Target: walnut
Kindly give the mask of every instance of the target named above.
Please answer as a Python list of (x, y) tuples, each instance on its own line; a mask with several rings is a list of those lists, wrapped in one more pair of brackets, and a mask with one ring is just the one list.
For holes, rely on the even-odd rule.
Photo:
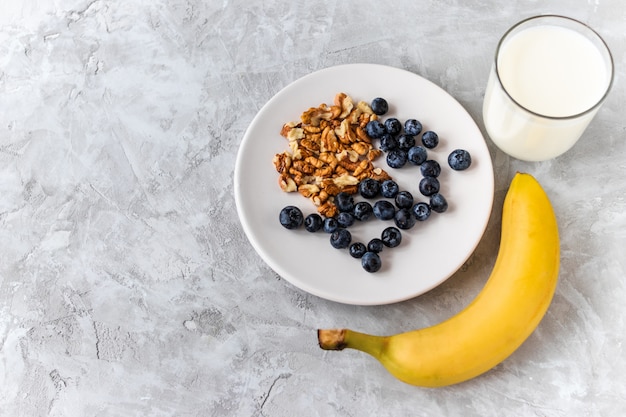
[(342, 166), (340, 165), (338, 165), (335, 169), (335, 173), (337, 176), (348, 175), (350, 174), (350, 171)]
[(316, 185), (314, 184), (303, 184), (297, 187), (297, 189), (300, 194), (307, 198), (309, 198), (313, 196), (318, 194), (320, 192), (320, 188)]
[(290, 131), (294, 128), (299, 126), (297, 123), (293, 122), (287, 122), (289, 123), (285, 123), (282, 128), (280, 133), (282, 136), (287, 138), (289, 134)]
[(366, 159), (363, 159), (359, 164), (357, 168), (353, 170), (353, 176), (357, 177), (358, 178), (362, 176), (364, 174), (369, 175), (369, 174), (373, 168), (372, 162)]
[(343, 186), (342, 191), (349, 194), (356, 194), (358, 191), (358, 184), (354, 184), (356, 185), (349, 185)]
[(305, 137), (305, 133), (303, 129), (299, 127), (292, 127), (286, 131), (286, 136), (289, 140), (290, 141), (295, 141), (299, 139), (301, 139)]
[(330, 107), (331, 115), (331, 120), (340, 118), (341, 114), (342, 114), (342, 110), (341, 106), (340, 106), (335, 105)]
[(338, 162), (339, 161), (346, 159), (352, 162), (357, 162), (359, 159), (359, 154), (355, 151), (351, 149), (343, 149), (342, 151), (336, 154)]
[(357, 108), (364, 114), (366, 114), (374, 117), (377, 118), (377, 116), (373, 111), (371, 107), (367, 102), (363, 101), (359, 101), (357, 104)]
[(343, 119), (341, 123), (334, 130), (337, 137), (341, 138), (345, 137), (345, 136), (350, 124), (347, 120), (348, 119)]
[(378, 181), (382, 181), (387, 180), (392, 178), (388, 173), (381, 168), (378, 167), (371, 170), (372, 171), (368, 173), (368, 178), (370, 178), (374, 179)]
[(275, 155), (273, 161), (275, 167), (277, 171), (277, 172), (282, 173), (281, 174), (286, 172), (291, 166), (292, 161), (291, 157), (287, 152), (283, 152), (283, 153)]
[(316, 167), (305, 161), (301, 160), (297, 160), (292, 162), (292, 171), (289, 172), (296, 172), (301, 174), (310, 175), (314, 173), (316, 168)]
[(343, 167), (344, 168), (350, 172), (353, 172), (358, 168), (359, 164), (358, 162), (353, 162), (349, 159), (346, 158), (339, 160), (339, 166)]
[(360, 142), (356, 142), (351, 144), (351, 148), (359, 155), (366, 155), (369, 151), (371, 149), (371, 145), (366, 143)]
[(343, 188), (336, 184), (334, 180), (331, 178), (325, 178), (321, 183), (321, 188), (328, 194), (334, 196), (340, 193), (343, 189)]
[(326, 120), (330, 120), (332, 113), (326, 106), (324, 103), (322, 106), (323, 107), (311, 108), (305, 112), (301, 116), (301, 123), (306, 124), (313, 126), (319, 126), (322, 119)]
[(323, 190), (321, 190), (318, 194), (311, 196), (311, 200), (316, 206), (320, 206), (327, 202), (329, 198), (330, 197), (328, 193)]
[(297, 190), (297, 187), (295, 182), (294, 179), (284, 173), (279, 176), (279, 185), (281, 189), (285, 192), (293, 192)]
[(382, 151), (379, 149), (371, 148), (368, 152), (367, 157), (370, 161), (374, 161), (375, 160), (382, 155)]
[(334, 172), (334, 168), (328, 165), (326, 165), (322, 167), (315, 170), (313, 174), (316, 177), (323, 177), (321, 178), (332, 176)]
[(333, 217), (338, 214), (338, 210), (336, 206), (332, 201), (328, 200), (324, 203), (324, 204), (320, 205), (317, 210), (320, 215), (327, 217)]
[(368, 143), (368, 144), (372, 143), (370, 138), (367, 134), (365, 128), (360, 126), (357, 126), (355, 130), (357, 136), (360, 142)]
[(303, 128), (304, 132), (307, 134), (316, 134), (321, 132), (321, 130), (320, 126), (305, 125)]
[(305, 157), (305, 162), (315, 167), (316, 168), (321, 168), (326, 164), (321, 160), (314, 156), (310, 156), (306, 158)]
[(319, 160), (327, 164), (333, 169), (337, 166), (338, 162), (337, 158), (336, 158), (335, 154), (327, 152), (323, 152), (319, 154)]
[(316, 153), (320, 151), (320, 147), (319, 138), (311, 137), (306, 137), (301, 140), (299, 145), (301, 149), (305, 149), (313, 153)]
[(354, 107), (354, 105), (351, 98), (344, 93), (340, 93), (335, 96), (334, 104), (342, 109), (342, 111), (339, 116), (341, 118), (345, 118), (351, 112)]
[(298, 141), (289, 141), (289, 146), (291, 150), (292, 156), (292, 160), (299, 159), (303, 158), (302, 157), (300, 146)]
[(333, 179), (336, 185), (337, 185), (341, 187), (349, 185), (357, 185), (360, 181), (355, 177), (351, 175), (345, 174), (340, 176)]
[(347, 139), (343, 142), (346, 143), (353, 143), (357, 141), (358, 139), (356, 132), (355, 132), (353, 127), (349, 125), (346, 130), (345, 133), (344, 139)]
[(339, 149), (339, 144), (336, 136), (334, 130), (327, 126), (322, 133), (321, 138), (320, 150), (324, 151), (328, 151), (335, 152)]
[(298, 171), (294, 168), (293, 167), (288, 170), (288, 173), (291, 177), (295, 183), (296, 186), (299, 186), (305, 183), (306, 183), (305, 178), (308, 177), (304, 174)]

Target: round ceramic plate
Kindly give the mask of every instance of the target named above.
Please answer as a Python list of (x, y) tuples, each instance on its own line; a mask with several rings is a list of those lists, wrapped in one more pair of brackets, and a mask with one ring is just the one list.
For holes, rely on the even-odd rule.
[[(254, 248), (267, 264), (282, 277), (302, 290), (320, 297), (342, 303), (358, 305), (376, 305), (393, 303), (415, 297), (439, 285), (459, 269), (472, 253), (484, 233), (493, 205), (494, 184), (492, 163), (484, 138), (472, 118), (452, 96), (431, 82), (413, 73), (387, 66), (367, 64), (350, 64), (328, 68), (308, 75), (283, 88), (260, 110), (245, 133), (237, 157), (234, 181), (237, 210), (246, 235)], [(299, 120), (301, 112), (324, 103), (331, 103), (338, 92), (345, 92), (356, 103), (361, 100), (369, 103), (374, 97), (385, 97), (391, 109), (381, 119), (395, 117), (402, 121), (413, 117), (422, 123), (423, 131), (434, 130), (441, 140), (436, 148), (429, 151), (429, 158), (438, 161), (442, 167), (440, 192), (446, 197), (450, 207), (443, 213), (432, 213), (427, 221), (417, 223), (412, 229), (404, 231), (401, 245), (393, 249), (385, 248), (381, 253), (382, 267), (377, 273), (368, 273), (362, 268), (359, 260), (351, 257), (346, 249), (334, 249), (329, 242), (329, 235), (321, 231), (312, 234), (303, 228), (293, 231), (281, 226), (278, 219), (280, 210), (287, 205), (299, 206), (305, 215), (316, 212), (316, 206), (298, 193), (284, 193), (278, 185), (278, 175), (272, 161), (275, 154), (288, 150), (288, 142), (279, 133), (284, 123)], [(419, 193), (418, 185), (421, 175), (419, 167), (408, 164), (402, 169), (390, 169), (382, 156), (374, 162), (393, 176), (402, 189), (410, 191), (417, 201), (429, 201)], [(382, 221), (372, 217), (369, 221), (359, 222), (349, 229), (355, 241), (367, 242), (374, 237), (379, 237), (384, 228), (393, 225), (393, 221)], [(454, 171), (447, 164), (448, 153), (458, 148), (466, 149), (472, 156), (472, 165), (466, 171)]]

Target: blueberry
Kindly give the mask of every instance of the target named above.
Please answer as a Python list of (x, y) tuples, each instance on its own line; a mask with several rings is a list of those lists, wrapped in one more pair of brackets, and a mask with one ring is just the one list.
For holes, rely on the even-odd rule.
[(400, 230), (396, 227), (390, 226), (383, 230), (381, 235), (381, 239), (384, 245), (388, 247), (393, 248), (399, 246), (402, 240), (402, 235)]
[(361, 260), (361, 264), (364, 269), (368, 272), (372, 273), (376, 272), (381, 269), (382, 264), (381, 260), (378, 254), (374, 252), (370, 252), (368, 251), (362, 256)]
[(304, 220), (304, 225), (306, 230), (310, 232), (316, 232), (322, 228), (324, 222), (322, 218), (319, 214), (315, 213), (312, 213), (307, 216)]
[(451, 168), (458, 171), (467, 169), (471, 164), (471, 156), (469, 152), (465, 150), (461, 149), (457, 149), (452, 151), (448, 157), (448, 163)]
[(411, 208), (413, 204), (414, 200), (413, 195), (408, 191), (400, 191), (395, 198), (395, 202), (397, 207), (400, 208)]
[(431, 209), (429, 205), (423, 202), (417, 202), (412, 208), (412, 212), (417, 221), (423, 221), (427, 220), (430, 215), (431, 211)]
[(380, 139), (380, 143), (379, 147), (382, 151), (387, 152), (397, 148), (398, 146), (398, 142), (396, 138), (390, 134), (389, 133), (385, 133)]
[(366, 128), (366, 134), (372, 138), (378, 139), (380, 138), (386, 133), (384, 125), (378, 120), (372, 120), (367, 123)]
[(353, 242), (349, 247), (349, 251), (350, 255), (354, 258), (360, 258), (367, 252), (367, 248), (364, 243), (360, 242)]
[(398, 147), (403, 150), (408, 152), (409, 149), (416, 145), (415, 137), (413, 135), (409, 135), (405, 133), (406, 134), (400, 134), (397, 138), (398, 143)]
[(404, 208), (398, 210), (395, 215), (394, 220), (397, 227), (404, 230), (412, 228), (416, 224), (416, 219), (413, 215), (409, 209)]
[(347, 228), (353, 225), (355, 221), (355, 219), (352, 213), (348, 212), (340, 212), (336, 217), (338, 225), (343, 228)]
[(394, 205), (390, 202), (386, 200), (379, 200), (374, 204), (373, 208), (373, 212), (376, 218), (383, 220), (389, 220), (393, 219), (396, 211)]
[(439, 192), (440, 188), (440, 183), (436, 177), (425, 176), (427, 177), (422, 178), (419, 184), (419, 188), (420, 192), (425, 196), (431, 196), (434, 194)]
[(438, 213), (442, 213), (446, 211), (448, 207), (448, 204), (444, 196), (438, 193), (436, 193), (431, 196), (430, 201), (430, 206), (432, 210)]
[(366, 221), (372, 215), (373, 211), (372, 205), (368, 202), (362, 201), (355, 204), (355, 208), (354, 209), (353, 214), (356, 219), (360, 221)]
[(422, 143), (423, 143), (425, 147), (430, 149), (434, 148), (438, 145), (439, 141), (438, 135), (435, 132), (431, 131), (426, 131), (422, 136)]
[(389, 179), (382, 182), (381, 187), (381, 193), (383, 197), (388, 198), (395, 198), (395, 197), (399, 191), (399, 187), (397, 183), (393, 180)]
[(427, 160), (427, 152), (425, 148), (421, 146), (412, 146), (408, 151), (408, 161), (415, 165), (420, 165)]
[(378, 238), (374, 238), (369, 241), (366, 249), (370, 252), (380, 253), (384, 248), (384, 244), (382, 240)]
[(359, 193), (365, 198), (374, 198), (379, 195), (380, 189), (380, 183), (372, 178), (366, 178), (359, 183)]
[(402, 130), (402, 125), (400, 121), (396, 118), (389, 118), (385, 120), (384, 125), (386, 130), (389, 135), (395, 136), (399, 134)]
[(386, 160), (389, 167), (397, 169), (402, 167), (406, 164), (407, 160), (407, 155), (406, 151), (399, 149), (393, 149), (387, 153)]
[(419, 135), (422, 129), (422, 125), (418, 120), (414, 119), (409, 119), (405, 121), (404, 129), (406, 134), (415, 136)]
[(332, 217), (329, 217), (325, 219), (324, 218), (323, 229), (326, 233), (332, 233), (336, 231), (339, 227), (339, 225), (336, 219)]
[(424, 162), (423, 162), (420, 167), (421, 172), (424, 177), (428, 176), (433, 177), (437, 177), (439, 176), (441, 172), (441, 168), (438, 162), (434, 160), (428, 160)]
[(352, 239), (351, 234), (347, 229), (338, 229), (330, 235), (330, 242), (333, 247), (337, 249), (341, 249), (346, 248), (350, 245)]
[(340, 212), (352, 212), (354, 208), (354, 202), (353, 197), (349, 194), (345, 192), (339, 192), (335, 197), (334, 201), (337, 208)]
[(288, 229), (296, 229), (300, 227), (304, 221), (304, 217), (302, 211), (298, 207), (292, 206), (286, 206), (280, 211), (279, 218), (281, 225)]
[(383, 98), (377, 97), (372, 100), (371, 105), (372, 111), (377, 115), (383, 115), (387, 113), (389, 109), (388, 106), (388, 102)]

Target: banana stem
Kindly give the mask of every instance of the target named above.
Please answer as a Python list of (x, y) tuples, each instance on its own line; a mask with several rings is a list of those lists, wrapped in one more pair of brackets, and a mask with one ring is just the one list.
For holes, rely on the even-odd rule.
[(387, 337), (379, 336), (375, 336), (358, 332), (347, 329), (320, 329), (318, 332), (318, 340), (320, 348), (327, 350), (342, 350), (345, 348), (352, 348), (369, 354), (375, 357), (379, 357), (381, 352), (386, 344)]

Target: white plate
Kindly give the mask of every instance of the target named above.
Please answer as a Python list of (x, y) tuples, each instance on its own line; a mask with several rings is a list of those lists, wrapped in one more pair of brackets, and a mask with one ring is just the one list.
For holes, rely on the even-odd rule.
[[(342, 303), (358, 305), (378, 305), (402, 301), (424, 293), (443, 282), (462, 266), (475, 249), (485, 230), (492, 208), (494, 188), (493, 170), (489, 152), (480, 131), (471, 117), (457, 101), (441, 88), (413, 73), (391, 67), (367, 64), (351, 64), (328, 68), (308, 75), (290, 84), (274, 96), (258, 113), (244, 135), (236, 162), (234, 185), (238, 213), (246, 235), (254, 248), (268, 265), (282, 277), (300, 289), (320, 297)], [(383, 97), (389, 102), (390, 112), (380, 118), (396, 117), (402, 122), (409, 118), (417, 118), (423, 125), (423, 131), (432, 130), (438, 133), (440, 140), (438, 147), (429, 151), (429, 159), (436, 159), (442, 165), (441, 192), (447, 199), (450, 208), (443, 214), (432, 213), (428, 220), (403, 233), (402, 245), (392, 249), (386, 248), (381, 254), (383, 266), (377, 273), (369, 273), (362, 269), (360, 261), (351, 257), (347, 250), (334, 249), (329, 242), (329, 235), (323, 232), (310, 233), (305, 230), (288, 230), (281, 226), (278, 219), (280, 210), (287, 205), (295, 205), (301, 208), (305, 216), (316, 211), (312, 203), (297, 193), (285, 193), (279, 188), (277, 173), (272, 162), (274, 155), (288, 149), (287, 142), (279, 133), (284, 123), (298, 120), (302, 111), (323, 103), (332, 104), (335, 94), (341, 92), (348, 94), (356, 102), (362, 100), (369, 102), (376, 97)], [(393, 176), (402, 189), (410, 190), (417, 200), (428, 201), (419, 193), (418, 185), (421, 175), (418, 167), (409, 164), (398, 170), (387, 167), (384, 157), (374, 162)], [(355, 240), (367, 242), (393, 223), (372, 219), (349, 228)], [(468, 149), (472, 157), (472, 166), (465, 171), (453, 171), (447, 164), (447, 155), (456, 148)]]

